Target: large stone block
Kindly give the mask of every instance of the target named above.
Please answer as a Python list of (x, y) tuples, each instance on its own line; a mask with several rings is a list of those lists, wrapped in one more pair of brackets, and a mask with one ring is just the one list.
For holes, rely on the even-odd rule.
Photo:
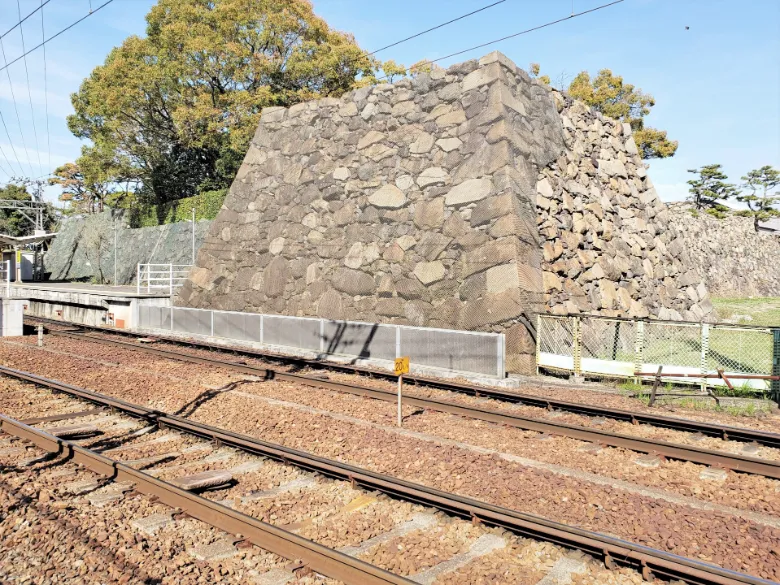
[(245, 160), (178, 302), (192, 305), (254, 310), (509, 332), (508, 365), (515, 370), (532, 370), (533, 344), (519, 320), (540, 309), (556, 313), (593, 312), (610, 315), (704, 316), (711, 307), (709, 293), (688, 256), (697, 252), (667, 225), (670, 217), (657, 197), (629, 131), (579, 102), (534, 82), (502, 54), (494, 53), (480, 59), (389, 84), (360, 88), (341, 97), (265, 111)]
[(359, 296), (370, 295), (376, 290), (377, 286), (373, 278), (367, 273), (352, 269), (342, 268), (335, 271), (330, 280), (333, 288), (352, 296)]

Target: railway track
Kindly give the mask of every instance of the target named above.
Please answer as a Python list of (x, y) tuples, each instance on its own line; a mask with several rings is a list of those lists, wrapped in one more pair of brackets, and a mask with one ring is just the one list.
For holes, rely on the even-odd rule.
[[(407, 405), (433, 410), (537, 432), (568, 437), (597, 444), (626, 449), (726, 469), (780, 479), (780, 460), (765, 459), (688, 445), (612, 432), (605, 430), (515, 414), (487, 408), (480, 408), (443, 400), (408, 395), (403, 399)], [(50, 334), (121, 347), (166, 358), (200, 364), (204, 364), (266, 379), (276, 379), (391, 402), (397, 400), (395, 392), (348, 383), (326, 380), (318, 377), (193, 355), (161, 348), (71, 331), (50, 330)], [(696, 423), (699, 427), (706, 426), (712, 435), (716, 428), (721, 436), (731, 439), (736, 435), (743, 440), (750, 438), (753, 442), (780, 448), (780, 434), (700, 423)]]
[[(704, 585), (767, 584), (765, 580), (604, 535), (580, 529), (381, 474), (196, 422), (26, 372), (2, 367), (2, 374), (126, 416), (140, 420), (150, 427), (204, 440), (215, 446), (232, 448), (245, 453), (270, 459), (333, 479), (370, 492), (378, 492), (470, 521), (478, 526), (499, 527), (519, 536), (549, 542), (571, 549), (576, 549), (603, 560), (608, 567), (625, 566), (640, 572), (646, 578), (680, 579), (688, 583)], [(311, 542), (291, 531), (268, 525), (219, 503), (194, 494), (174, 484), (175, 480), (162, 480), (149, 471), (141, 471), (106, 454), (116, 450), (112, 441), (104, 442), (103, 453), (32, 426), (94, 416), (95, 408), (58, 414), (46, 412), (22, 422), (0, 415), (0, 430), (28, 440), (48, 452), (67, 456), (112, 480), (133, 482), (136, 490), (152, 495), (172, 507), (284, 557), (302, 559), (314, 571), (351, 583), (405, 583), (430, 581), (393, 575), (345, 554)]]
[[(693, 433), (735, 441), (752, 443), (780, 449), (780, 433), (772, 433), (738, 427), (703, 422), (681, 418), (578, 403), (547, 398), (477, 385), (409, 374), (403, 377), (407, 383), (510, 403), (524, 405), (593, 417), (601, 417), (621, 421)], [(171, 344), (273, 361), (315, 369), (322, 369), (369, 376), (393, 381), (397, 378), (389, 371), (298, 357), (238, 347), (213, 344), (195, 340), (155, 334), (149, 335), (114, 328), (91, 326), (37, 317), (25, 317), (30, 323), (37, 322), (58, 326), (71, 326), (80, 330), (114, 334), (134, 338), (151, 337)], [(66, 332), (49, 329), (50, 333), (61, 334)]]

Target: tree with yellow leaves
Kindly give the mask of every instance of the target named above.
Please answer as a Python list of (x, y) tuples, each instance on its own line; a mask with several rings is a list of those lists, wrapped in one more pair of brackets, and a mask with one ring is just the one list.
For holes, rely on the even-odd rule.
[(359, 47), (351, 36), (331, 29), (313, 11), (308, 0), (160, 0), (147, 15), (147, 36), (131, 36), (109, 54), (104, 64), (95, 68), (71, 99), (76, 112), (67, 121), (75, 136), (92, 141), (75, 164), (82, 168), (100, 166), (118, 181), (131, 177), (139, 183), (142, 200), (157, 203), (193, 195), (197, 192), (229, 186), (256, 129), (262, 107), (286, 106), (323, 96), (336, 96), (356, 86), (373, 81), (380, 64)]

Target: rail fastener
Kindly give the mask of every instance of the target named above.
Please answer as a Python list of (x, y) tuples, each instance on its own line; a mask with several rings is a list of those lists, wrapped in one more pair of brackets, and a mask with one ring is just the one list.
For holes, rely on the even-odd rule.
[[(617, 565), (626, 566), (638, 571), (650, 571), (653, 575), (671, 580), (682, 580), (692, 585), (772, 585), (770, 581), (613, 537), (556, 522), (548, 519), (486, 503), (466, 496), (457, 495), (298, 450), (185, 419), (36, 375), (0, 366), (0, 373), (60, 391), (105, 406), (112, 405), (133, 416), (152, 417), (159, 422), (164, 422), (168, 428), (206, 439), (218, 436), (224, 445), (271, 458), (334, 478), (347, 481), (351, 479), (357, 486), (381, 492), (390, 496), (441, 510), (451, 515), (467, 519), (475, 518), (488, 525), (500, 527), (522, 536), (550, 542), (569, 548), (581, 550), (597, 558), (610, 559)], [(65, 441), (49, 436), (46, 441), (55, 445), (62, 445)], [(229, 533), (247, 535), (240, 529), (228, 530)], [(155, 490), (155, 494), (162, 499), (165, 494)], [(265, 550), (271, 550), (267, 545), (259, 544)], [(109, 474), (117, 467), (113, 466), (105, 474)], [(129, 468), (130, 472), (141, 473)]]

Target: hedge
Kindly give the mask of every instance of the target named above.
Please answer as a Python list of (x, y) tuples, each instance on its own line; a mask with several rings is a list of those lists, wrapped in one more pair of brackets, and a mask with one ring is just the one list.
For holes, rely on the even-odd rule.
[(213, 220), (217, 215), (227, 194), (227, 189), (207, 191), (195, 196), (174, 201), (161, 205), (156, 205), (139, 208), (133, 208), (130, 212), (130, 227), (148, 227), (191, 220), (193, 206), (196, 213), (196, 220)]

